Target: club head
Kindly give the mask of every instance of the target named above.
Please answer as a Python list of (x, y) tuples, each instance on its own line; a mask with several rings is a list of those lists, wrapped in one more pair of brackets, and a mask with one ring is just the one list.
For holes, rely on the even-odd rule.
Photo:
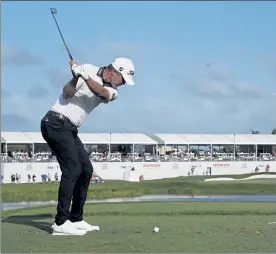
[(57, 12), (56, 8), (50, 8), (51, 13), (53, 14), (57, 14)]

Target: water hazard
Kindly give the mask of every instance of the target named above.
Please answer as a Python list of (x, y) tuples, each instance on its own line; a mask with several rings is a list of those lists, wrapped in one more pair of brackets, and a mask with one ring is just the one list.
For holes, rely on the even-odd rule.
[[(276, 202), (276, 195), (218, 195), (214, 196), (206, 195), (191, 196), (171, 195), (148, 195), (150, 196), (145, 196), (130, 198), (114, 198), (99, 200), (91, 200), (87, 201), (88, 204), (95, 203), (120, 203), (141, 202), (200, 202)], [(37, 207), (55, 205), (58, 203), (55, 201), (49, 201), (47, 202), (32, 202), (10, 203), (1, 203), (1, 211), (13, 210), (17, 209)]]

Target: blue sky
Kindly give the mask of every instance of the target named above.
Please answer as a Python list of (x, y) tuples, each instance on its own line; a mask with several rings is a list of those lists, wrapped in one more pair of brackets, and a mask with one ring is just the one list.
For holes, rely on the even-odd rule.
[(80, 63), (90, 63), (101, 66), (111, 63), (116, 57), (123, 56), (132, 58), (136, 68), (135, 87), (125, 86), (120, 88), (118, 99), (107, 105), (100, 105), (88, 118), (80, 131), (85, 132), (135, 132), (158, 133), (248, 133), (251, 128), (268, 134), (276, 125), (275, 109), (276, 105), (276, 36), (275, 32), (276, 16), (276, 2), (143, 2), (71, 2), (2, 2), (2, 83), (2, 131), (39, 131), (41, 119), (58, 97), (64, 85), (71, 76), (68, 63), (68, 57), (48, 8), (54, 7), (58, 9), (57, 19), (75, 59)]

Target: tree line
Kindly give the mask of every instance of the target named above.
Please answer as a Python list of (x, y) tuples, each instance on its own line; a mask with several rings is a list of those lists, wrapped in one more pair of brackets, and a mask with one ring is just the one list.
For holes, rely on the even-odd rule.
[[(260, 134), (260, 132), (255, 130), (251, 130), (251, 133), (254, 134)], [(272, 132), (271, 133), (271, 134), (276, 135), (276, 128), (273, 128)]]

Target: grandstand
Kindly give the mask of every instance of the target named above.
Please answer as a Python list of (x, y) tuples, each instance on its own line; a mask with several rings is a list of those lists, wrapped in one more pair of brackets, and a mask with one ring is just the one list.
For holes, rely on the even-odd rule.
[[(187, 162), (206, 161), (276, 161), (276, 135), (254, 134), (164, 134), (156, 133), (152, 134), (134, 133), (80, 133), (79, 136), (83, 143), (90, 157), (91, 161), (98, 162), (117, 162), (132, 161), (136, 162), (175, 161)], [(1, 162), (49, 162), (56, 161), (55, 157), (51, 152), (48, 146), (39, 132), (1, 132)]]

